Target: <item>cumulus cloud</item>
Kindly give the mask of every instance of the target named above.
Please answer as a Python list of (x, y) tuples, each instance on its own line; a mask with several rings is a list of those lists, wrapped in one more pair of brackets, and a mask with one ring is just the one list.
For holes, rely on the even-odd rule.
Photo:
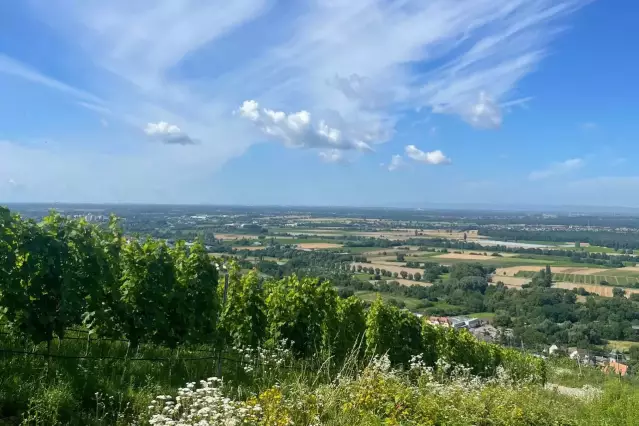
[(567, 174), (576, 170), (582, 167), (585, 163), (583, 159), (579, 158), (573, 158), (560, 162), (554, 163), (545, 169), (534, 171), (529, 174), (529, 180), (534, 181), (546, 179)]
[(323, 119), (313, 124), (311, 114), (304, 110), (294, 113), (287, 113), (264, 108), (260, 110), (258, 102), (247, 99), (237, 111), (240, 116), (254, 123), (268, 137), (278, 140), (288, 147), (303, 148), (331, 148), (335, 150), (347, 150), (372, 151), (370, 145), (364, 141), (352, 138), (343, 130), (331, 127)]
[(388, 171), (392, 172), (404, 166), (405, 162), (401, 155), (396, 154), (392, 156), (390, 163), (388, 166)]
[(435, 165), (439, 165), (450, 164), (451, 160), (443, 154), (442, 150), (437, 150), (429, 152), (425, 152), (419, 149), (414, 145), (409, 145), (405, 147), (405, 152), (408, 157), (416, 161), (421, 162), (428, 164)]
[(148, 123), (144, 130), (146, 134), (161, 141), (166, 144), (179, 145), (192, 145), (197, 142), (184, 132), (177, 126), (163, 121), (155, 123)]

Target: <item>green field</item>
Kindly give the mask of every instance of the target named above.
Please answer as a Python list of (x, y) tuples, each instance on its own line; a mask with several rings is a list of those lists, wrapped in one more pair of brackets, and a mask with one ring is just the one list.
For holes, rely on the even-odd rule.
[(622, 352), (628, 352), (629, 348), (633, 346), (638, 346), (639, 342), (627, 341), (609, 340), (606, 346), (611, 347), (609, 348), (615, 349)]
[[(614, 270), (611, 272), (606, 269), (605, 274), (594, 274), (590, 275), (561, 273), (553, 273), (553, 280), (555, 281), (568, 282), (576, 284), (581, 284), (600, 285), (602, 281), (606, 281), (610, 286), (620, 286), (627, 287), (639, 282), (639, 273), (631, 271)], [(521, 271), (515, 274), (516, 277), (531, 278), (537, 273), (531, 271)]]
[(468, 317), (482, 319), (492, 319), (495, 317), (495, 313), (489, 312), (479, 312), (477, 313), (472, 313), (467, 315)]
[(382, 251), (386, 250), (389, 252), (393, 250), (392, 248), (374, 247), (371, 246), (367, 247), (344, 247), (342, 250), (349, 253), (356, 254), (360, 254), (368, 252), (377, 251)]
[(356, 296), (365, 301), (371, 302), (375, 301), (378, 295), (385, 301), (388, 301), (389, 299), (393, 299), (404, 302), (406, 306), (406, 308), (412, 311), (417, 310), (421, 307), (421, 301), (418, 299), (406, 297), (399, 295), (390, 294), (386, 293), (381, 293), (373, 291), (359, 291), (355, 292)]

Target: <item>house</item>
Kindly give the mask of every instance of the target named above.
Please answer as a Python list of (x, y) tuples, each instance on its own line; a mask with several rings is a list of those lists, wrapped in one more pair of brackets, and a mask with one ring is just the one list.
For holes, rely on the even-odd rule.
[(479, 319), (475, 318), (471, 318), (463, 316), (458, 316), (460, 317), (455, 317), (451, 318), (452, 325), (456, 328), (469, 328), (467, 329), (479, 327), (481, 324)]
[(441, 317), (431, 316), (433, 317), (429, 317), (428, 322), (433, 325), (448, 327), (450, 326), (450, 321), (448, 317)]
[(609, 364), (603, 368), (603, 371), (607, 373), (614, 374), (622, 376), (626, 376), (627, 374), (628, 366), (625, 364), (617, 362), (613, 360), (611, 360)]

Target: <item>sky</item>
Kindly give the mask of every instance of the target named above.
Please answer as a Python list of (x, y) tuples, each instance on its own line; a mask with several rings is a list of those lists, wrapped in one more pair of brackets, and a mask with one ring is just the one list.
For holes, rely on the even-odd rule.
[(639, 158), (639, 56), (632, 53), (639, 40), (636, 24), (639, 3), (629, 0), (233, 0), (110, 0), (11, 0), (0, 2), (0, 202), (38, 202), (333, 205), (418, 207), (436, 204), (639, 206), (639, 173), (634, 166)]

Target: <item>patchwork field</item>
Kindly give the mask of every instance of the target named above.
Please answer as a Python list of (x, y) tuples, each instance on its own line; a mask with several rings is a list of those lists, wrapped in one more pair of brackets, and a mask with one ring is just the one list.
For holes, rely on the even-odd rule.
[[(597, 270), (593, 273), (588, 270), (589, 273), (581, 273), (585, 270), (566, 270), (562, 272), (553, 270), (553, 280), (576, 284), (587, 284), (598, 285), (603, 281), (613, 286), (630, 286), (639, 282), (639, 272), (618, 270), (612, 269), (608, 270), (602, 269)], [(514, 276), (525, 278), (532, 278), (536, 272), (530, 271), (520, 271)]]
[(299, 243), (298, 245), (297, 243), (297, 248), (310, 250), (321, 249), (331, 249), (343, 247), (343, 245), (342, 244), (330, 243)]
[(483, 253), (467, 252), (465, 253), (448, 253), (434, 256), (439, 259), (450, 259), (469, 260), (473, 261), (478, 260), (480, 261), (488, 259), (493, 259), (497, 258), (502, 257), (510, 258), (519, 256), (515, 253), (498, 253), (502, 256), (492, 256), (490, 252), (485, 255)]
[(243, 239), (247, 239), (251, 240), (254, 239), (258, 239), (258, 235), (232, 234), (216, 234), (215, 237), (216, 239), (226, 241), (233, 241)]

